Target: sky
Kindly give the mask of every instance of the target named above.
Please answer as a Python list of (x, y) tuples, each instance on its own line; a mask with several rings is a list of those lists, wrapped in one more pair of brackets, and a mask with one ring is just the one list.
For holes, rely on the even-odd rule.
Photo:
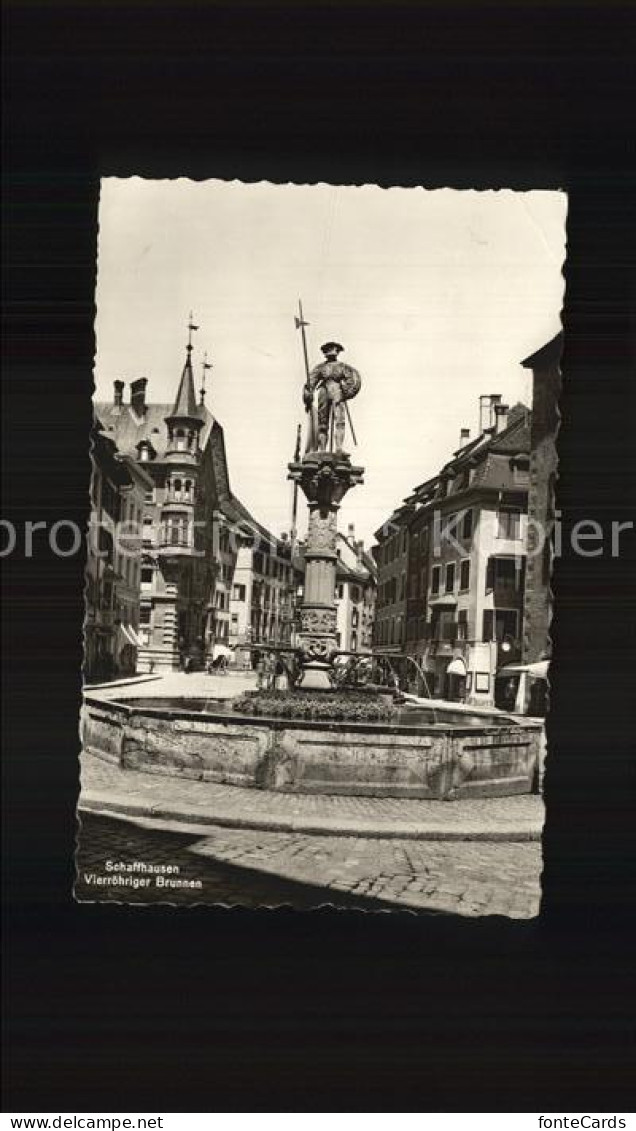
[[(292, 500), (286, 465), (293, 456), (297, 424), (306, 421), (301, 396), (304, 374), (302, 343), (293, 321), (302, 298), (311, 366), (321, 362), (320, 344), (335, 339), (346, 347), (340, 358), (361, 371), (362, 390), (349, 404), (358, 446), (348, 436), (344, 447), (365, 470), (364, 484), (351, 490), (340, 507), (340, 530), (351, 524), (366, 544), (413, 487), (435, 474), (457, 448), (462, 426), (477, 434), (479, 394), (501, 393), (504, 403), (531, 402), (531, 374), (519, 364), (559, 332), (564, 289), (566, 195), (558, 192), (468, 191), (317, 185), (313, 186), (107, 178), (100, 185), (95, 378), (95, 399), (111, 400), (114, 380), (148, 377), (148, 401), (173, 401), (184, 360), (190, 310), (195, 322), (193, 361), (198, 389), (204, 350), (214, 367), (207, 377), (206, 405), (224, 427), (231, 489), (260, 521), (276, 534), (289, 529)], [(306, 520), (300, 507), (299, 535), (304, 536)]]

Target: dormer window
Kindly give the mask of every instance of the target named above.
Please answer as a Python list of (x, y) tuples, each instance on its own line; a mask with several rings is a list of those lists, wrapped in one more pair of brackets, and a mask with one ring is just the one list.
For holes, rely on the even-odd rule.
[(156, 451), (148, 439), (143, 439), (137, 445), (138, 457), (140, 462), (147, 462), (156, 458)]
[(175, 446), (177, 450), (183, 451), (187, 449), (187, 444), (186, 433), (182, 428), (178, 428), (175, 433)]

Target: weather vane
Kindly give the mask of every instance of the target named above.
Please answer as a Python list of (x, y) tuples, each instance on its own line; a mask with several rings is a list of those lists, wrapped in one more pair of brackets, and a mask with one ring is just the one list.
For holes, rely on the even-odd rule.
[(193, 323), (193, 312), (191, 311), (189, 316), (188, 331), (188, 343), (187, 347), (188, 351), (192, 351), (192, 335), (193, 331), (197, 331), (199, 328), (199, 326)]
[(213, 365), (207, 361), (207, 350), (204, 355), (202, 366), (202, 382), (200, 392), (200, 401), (203, 406), (206, 391), (205, 387), (206, 379), (206, 372), (212, 369)]

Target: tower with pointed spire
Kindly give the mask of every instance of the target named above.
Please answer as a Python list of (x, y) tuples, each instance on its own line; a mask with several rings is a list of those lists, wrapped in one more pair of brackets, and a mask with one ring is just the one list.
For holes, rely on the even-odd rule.
[(214, 643), (216, 574), (214, 540), (214, 516), (229, 487), (223, 431), (203, 402), (197, 403), (193, 367), (193, 335), (197, 328), (190, 315), (185, 359), (173, 402), (161, 404), (146, 402), (146, 378), (131, 382), (130, 403), (124, 403), (124, 381), (115, 381), (114, 404), (96, 404), (97, 415), (120, 452), (140, 461), (153, 486), (146, 493), (143, 510), (141, 548), (141, 608), (137, 670), (142, 671), (165, 671), (179, 668), (188, 658), (202, 662)]
[[(192, 362), (192, 332), (198, 328), (193, 325), (191, 315), (185, 361), (172, 411), (164, 418), (167, 431), (165, 487), (160, 516), (158, 555), (164, 577), (173, 588), (182, 589), (193, 588), (187, 577), (197, 571), (192, 561), (199, 552), (196, 522), (197, 483), (202, 453), (200, 439), (205, 420), (204, 414), (196, 403)], [(173, 652), (183, 653), (183, 645), (192, 635), (193, 607), (189, 605), (177, 610), (168, 625), (164, 608), (164, 639), (172, 635)]]

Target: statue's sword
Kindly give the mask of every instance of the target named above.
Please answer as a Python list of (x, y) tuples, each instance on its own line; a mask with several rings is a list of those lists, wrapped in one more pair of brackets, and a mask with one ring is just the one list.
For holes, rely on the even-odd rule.
[(357, 441), (347, 401), (345, 399), (344, 404), (347, 417), (351, 431), (353, 440), (355, 446), (357, 446)]

